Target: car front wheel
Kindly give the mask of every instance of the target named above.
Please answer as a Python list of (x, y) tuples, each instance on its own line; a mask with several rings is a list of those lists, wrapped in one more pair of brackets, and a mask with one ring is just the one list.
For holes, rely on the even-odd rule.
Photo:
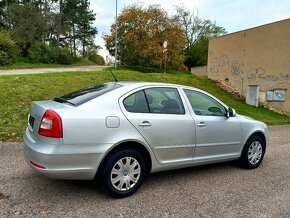
[(142, 155), (138, 151), (128, 148), (118, 150), (109, 156), (106, 160), (101, 171), (101, 177), (99, 178), (101, 181), (101, 185), (104, 191), (111, 196), (116, 198), (120, 198), (129, 196), (136, 192), (139, 189), (143, 182), (145, 177), (146, 167), (145, 161)]
[(264, 141), (258, 136), (252, 136), (247, 142), (244, 147), (242, 153), (240, 160), (244, 168), (253, 169), (259, 166), (261, 163), (263, 159), (265, 152), (266, 147)]

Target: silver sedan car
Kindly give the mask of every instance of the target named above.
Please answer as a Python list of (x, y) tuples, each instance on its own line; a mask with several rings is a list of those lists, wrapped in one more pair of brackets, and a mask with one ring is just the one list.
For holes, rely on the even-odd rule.
[(28, 118), (28, 127), (24, 135), (24, 155), (26, 161), (32, 169), (46, 176), (57, 179), (98, 180), (106, 193), (117, 198), (129, 196), (138, 190), (148, 173), (220, 162), (224, 161), (239, 160), (244, 167), (250, 169), (258, 167), (263, 160), (268, 140), (268, 127), (263, 123), (241, 115), (237, 115), (234, 110), (207, 92), (195, 88), (171, 84), (140, 82), (112, 82), (98, 85), (74, 92), (52, 100), (33, 102)]

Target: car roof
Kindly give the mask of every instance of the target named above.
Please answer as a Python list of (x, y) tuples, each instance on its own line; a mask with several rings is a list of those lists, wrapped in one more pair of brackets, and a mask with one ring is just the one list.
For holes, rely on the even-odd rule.
[(164, 83), (152, 82), (136, 81), (118, 81), (117, 84), (121, 84), (120, 85), (129, 87), (129, 86), (133, 88), (134, 87), (138, 88), (136, 87), (149, 86), (167, 86), (182, 87), (180, 86), (184, 87), (184, 86), (176, 84)]
[(203, 90), (199, 89), (195, 87), (188, 86), (176, 84), (169, 83), (153, 82), (135, 81), (119, 81), (115, 84), (123, 85), (121, 86), (126, 87), (133, 89), (145, 86), (164, 86), (177, 87), (191, 89), (203, 92), (206, 92)]

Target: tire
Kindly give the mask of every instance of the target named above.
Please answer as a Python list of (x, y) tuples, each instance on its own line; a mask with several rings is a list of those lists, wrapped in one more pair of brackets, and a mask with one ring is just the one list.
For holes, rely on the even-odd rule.
[(265, 153), (266, 147), (265, 143), (262, 139), (262, 138), (256, 135), (255, 135), (251, 137), (250, 137), (246, 143), (243, 149), (240, 160), (242, 167), (249, 169), (253, 169), (258, 167), (261, 163), (263, 159)]
[(120, 198), (127, 197), (135, 193), (140, 187), (143, 183), (146, 173), (146, 164), (143, 156), (137, 151), (133, 149), (127, 148), (122, 149), (118, 150), (112, 154), (107, 158), (102, 166), (100, 177), (101, 186), (104, 191), (109, 195), (115, 198)]

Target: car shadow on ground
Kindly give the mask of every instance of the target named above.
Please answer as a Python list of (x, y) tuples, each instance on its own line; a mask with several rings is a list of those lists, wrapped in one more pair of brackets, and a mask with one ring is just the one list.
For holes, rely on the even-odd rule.
[[(165, 185), (172, 184), (172, 185), (185, 182), (185, 181), (190, 182), (193, 178), (196, 179), (202, 178), (210, 176), (214, 176), (218, 174), (222, 174), (224, 172), (234, 171), (238, 169), (241, 169), (236, 162), (227, 162), (221, 163), (199, 166), (167, 171), (155, 173), (153, 173), (147, 176), (144, 183), (141, 187), (139, 191), (146, 192), (154, 192), (154, 189), (158, 189), (165, 186)], [(50, 193), (55, 193), (52, 195), (60, 195), (61, 192), (63, 197), (82, 196), (86, 195), (88, 193), (93, 196), (94, 195), (98, 200), (102, 200), (113, 199), (108, 196), (101, 190), (99, 182), (97, 178), (91, 181), (77, 180), (55, 180), (47, 178), (39, 174), (37, 180), (41, 179), (45, 184), (46, 190), (48, 189)]]

